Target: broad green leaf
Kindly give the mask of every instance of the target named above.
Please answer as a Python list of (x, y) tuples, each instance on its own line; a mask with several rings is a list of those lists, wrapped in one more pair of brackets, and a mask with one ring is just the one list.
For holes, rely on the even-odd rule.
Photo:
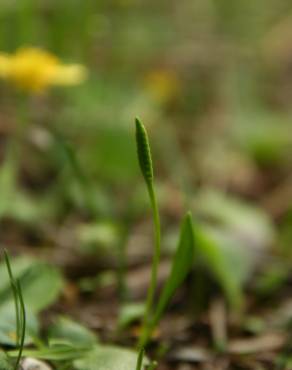
[[(12, 288), (9, 273), (8, 274), (6, 263), (2, 263), (0, 266), (0, 277), (1, 281), (0, 286), (0, 343), (13, 346), (16, 345), (17, 338), (18, 336), (17, 329), (19, 321), (16, 318), (15, 293)], [(27, 331), (25, 339), (25, 344), (33, 343), (32, 342), (38, 331), (38, 327), (37, 320), (33, 313), (29, 312), (27, 316)], [(15, 266), (15, 273), (14, 278), (19, 281), (27, 269), (31, 267), (31, 262), (29, 258), (25, 258), (19, 257)]]
[(193, 234), (192, 222), (192, 218), (189, 212), (184, 219), (181, 227), (180, 238), (176, 253), (173, 259), (173, 262), (170, 274), (163, 289), (156, 309), (154, 314), (153, 325), (155, 325), (160, 319), (170, 299), (176, 290), (184, 280), (187, 274), (190, 270), (193, 264), (194, 239)]
[[(10, 260), (12, 261), (11, 262), (13, 270), (13, 274), (15, 279), (20, 279), (31, 266), (33, 262), (31, 258), (23, 256), (21, 256)], [(0, 306), (5, 298), (6, 294), (10, 292), (11, 289), (10, 284), (10, 279), (7, 270), (6, 264), (3, 261), (0, 265)]]
[(265, 248), (273, 243), (275, 235), (275, 230), (272, 222), (268, 214), (261, 209), (240, 199), (214, 189), (207, 188), (197, 194), (196, 201), (196, 213), (202, 216), (204, 219), (211, 220), (209, 223), (227, 231), (230, 234), (239, 240), (248, 241), (248, 249), (250, 244), (254, 248)]
[(37, 262), (29, 268), (25, 273), (21, 280), (23, 293), (27, 309), (32, 311), (36, 313), (44, 309), (53, 303), (58, 297), (63, 287), (63, 280), (60, 273), (56, 268), (49, 265), (41, 262)]
[[(15, 308), (13, 303), (10, 304), (0, 309), (0, 343), (11, 346), (15, 346), (16, 342), (16, 321)], [(39, 331), (39, 327), (37, 318), (35, 314), (29, 311), (26, 314), (26, 326), (25, 345), (34, 343), (34, 339), (38, 336)]]
[[(94, 350), (90, 352), (83, 358), (74, 361), (74, 366), (76, 370), (134, 370), (136, 367), (138, 354), (134, 351), (114, 346), (97, 346)], [(148, 360), (144, 359), (144, 363), (146, 364)]]
[(225, 265), (228, 266), (229, 273), (238, 284), (241, 287), (246, 283), (248, 279), (252, 274), (254, 267), (254, 261), (252, 257), (249, 253), (245, 242), (241, 240), (234, 238), (234, 235), (230, 234), (227, 230), (223, 230), (209, 225), (202, 224), (200, 227), (203, 234), (211, 241), (215, 244), (225, 262)]
[[(20, 281), (27, 311), (27, 329), (26, 333), (25, 344), (33, 343), (34, 339), (38, 333), (38, 324), (36, 314), (43, 309), (47, 307), (55, 301), (60, 293), (63, 286), (63, 280), (59, 271), (54, 267), (29, 257), (18, 257), (11, 260), (11, 264), (14, 278)], [(3, 261), (0, 265), (0, 343), (7, 345), (15, 345), (16, 337), (16, 327), (15, 308), (11, 286), (5, 263)]]
[(240, 308), (242, 301), (242, 291), (240, 282), (234, 273), (234, 268), (238, 267), (230, 262), (220, 248), (216, 240), (206, 233), (200, 225), (196, 224), (194, 226), (195, 254), (203, 260), (211, 274), (213, 274), (217, 281), (224, 291), (231, 306), (236, 309)]
[(67, 341), (73, 345), (85, 347), (89, 347), (97, 343), (97, 339), (96, 335), (84, 326), (65, 317), (59, 317), (55, 322), (49, 329), (49, 337), (55, 339), (61, 339)]
[(273, 243), (275, 236), (275, 232), (273, 224), (268, 215), (260, 209), (254, 206), (240, 200), (233, 196), (211, 189), (205, 189), (197, 194), (196, 203), (196, 214), (205, 221), (195, 225), (195, 243), (197, 252), (205, 264), (210, 273), (215, 277), (218, 283), (223, 289), (229, 301), (232, 306), (239, 306), (242, 299), (242, 293), (243, 286), (251, 276), (255, 269), (261, 261), (267, 247)]
[[(37, 313), (51, 304), (57, 299), (63, 287), (63, 279), (58, 269), (46, 263), (32, 258), (24, 257), (20, 257), (12, 259), (11, 263), (15, 279), (19, 279), (20, 281), (27, 310)], [(6, 267), (3, 262), (0, 265), (0, 310), (13, 302), (13, 298), (10, 286), (9, 278), (7, 275)]]

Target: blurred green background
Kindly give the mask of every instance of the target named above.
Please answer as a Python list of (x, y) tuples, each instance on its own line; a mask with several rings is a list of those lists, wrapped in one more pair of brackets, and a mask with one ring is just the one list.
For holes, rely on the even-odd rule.
[[(0, 51), (13, 53), (20, 46), (36, 46), (52, 52), (64, 62), (85, 64), (89, 71), (89, 79), (79, 86), (53, 89), (40, 96), (25, 96), (3, 81), (0, 87), (1, 190), (0, 211), (2, 222), (2, 243), (15, 244), (43, 245), (62, 244), (56, 235), (59, 229), (78, 230), (78, 245), (95, 250), (94, 243), (105, 245), (122, 244), (139, 221), (149, 216), (148, 201), (137, 163), (134, 139), (134, 117), (139, 116), (147, 127), (152, 143), (159, 199), (170, 241), (172, 228), (187, 208), (193, 209), (200, 218), (215, 228), (228, 228), (227, 235), (234, 237), (231, 224), (240, 224), (240, 238), (251, 216), (240, 219), (244, 213), (240, 207), (259, 208), (261, 213), (247, 228), (247, 239), (254, 237), (260, 245), (275, 245), (272, 235), (277, 227), (277, 244), (288, 253), (292, 236), (288, 231), (290, 226), (292, 146), (291, 104), (292, 90), (292, 3), (287, 0), (223, 0), (169, 1), (110, 0), (16, 1), (2, 0), (0, 4)], [(19, 125), (23, 128), (16, 160), (10, 158), (9, 144), (19, 133)], [(259, 226), (265, 218), (265, 227)]]

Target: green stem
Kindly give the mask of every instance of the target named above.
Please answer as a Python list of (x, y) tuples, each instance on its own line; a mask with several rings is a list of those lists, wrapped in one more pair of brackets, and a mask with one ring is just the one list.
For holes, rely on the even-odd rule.
[(144, 355), (144, 348), (141, 348), (138, 355), (136, 367), (136, 370), (142, 370), (143, 361)]
[(155, 194), (152, 183), (147, 183), (148, 192), (150, 198), (153, 215), (154, 228), (155, 238), (155, 246), (152, 264), (151, 276), (151, 280), (147, 296), (146, 304), (146, 308), (143, 323), (143, 327), (142, 334), (139, 341), (139, 348), (144, 347), (147, 343), (151, 334), (152, 329), (151, 320), (151, 314), (154, 298), (155, 293), (157, 285), (157, 278), (161, 249), (161, 233), (160, 220), (157, 202)]

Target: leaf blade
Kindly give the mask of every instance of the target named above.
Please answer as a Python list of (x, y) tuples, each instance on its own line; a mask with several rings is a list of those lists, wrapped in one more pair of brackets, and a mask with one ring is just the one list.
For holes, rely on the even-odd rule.
[(153, 320), (152, 327), (154, 327), (160, 319), (163, 312), (172, 296), (181, 283), (182, 283), (193, 264), (194, 242), (192, 223), (192, 217), (190, 213), (187, 213), (182, 223), (181, 227), (179, 243), (174, 257), (172, 266), (170, 274), (161, 294), (154, 316)]

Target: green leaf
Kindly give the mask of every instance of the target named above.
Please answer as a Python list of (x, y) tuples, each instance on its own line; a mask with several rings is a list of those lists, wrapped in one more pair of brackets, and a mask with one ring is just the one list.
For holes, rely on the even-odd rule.
[[(50, 345), (49, 347), (45, 347), (40, 349), (23, 349), (23, 356), (27, 357), (31, 357), (51, 361), (71, 361), (75, 359), (83, 358), (86, 354), (90, 352), (91, 348), (86, 347), (86, 348), (80, 346), (76, 346), (69, 343), (62, 342), (56, 343)], [(18, 350), (13, 350), (8, 352), (9, 356), (13, 358), (17, 357), (18, 353)]]
[[(17, 262), (15, 265), (15, 275), (13, 270), (10, 266), (10, 274), (13, 271), (13, 276), (8, 274), (6, 263), (2, 263), (0, 266), (0, 334), (0, 343), (8, 345), (14, 346), (20, 334), (19, 317), (16, 321), (16, 310), (20, 305), (15, 303), (17, 291), (13, 291), (12, 286), (16, 288), (15, 284), (15, 280), (17, 280), (23, 275), (25, 271), (31, 264), (30, 258), (17, 258)], [(37, 320), (34, 314), (30, 312), (27, 318), (27, 331), (25, 339), (25, 344), (31, 344), (38, 331), (38, 325)], [(9, 261), (8, 259), (9, 267), (10, 265)]]
[(124, 304), (121, 308), (119, 312), (119, 315), (118, 324), (120, 328), (125, 328), (136, 320), (140, 319), (144, 315), (145, 311), (145, 303), (137, 302), (139, 303), (134, 302), (136, 303), (130, 303)]
[[(24, 257), (18, 257), (11, 260), (14, 278), (21, 281), (22, 288), (25, 304), (28, 310), (37, 313), (52, 304), (58, 297), (63, 287), (63, 279), (59, 270), (56, 268), (48, 264), (32, 258)], [(7, 273), (5, 264), (1, 262), (0, 267), (0, 308), (10, 306), (13, 301), (13, 296), (11, 291), (9, 277)]]
[(227, 259), (225, 254), (223, 253), (215, 239), (208, 233), (204, 232), (203, 227), (195, 223), (194, 228), (195, 254), (203, 260), (209, 270), (214, 276), (225, 293), (230, 305), (235, 309), (240, 309), (242, 302), (242, 293), (241, 282), (235, 277), (234, 271), (238, 266), (233, 264)]
[(77, 323), (66, 317), (59, 317), (55, 322), (49, 329), (49, 337), (55, 339), (60, 339), (65, 340), (74, 345), (85, 347), (90, 347), (97, 343), (97, 338), (95, 334), (81, 324)]
[[(14, 306), (11, 302), (11, 304), (3, 308), (2, 306), (0, 309), (0, 343), (10, 346), (15, 346), (16, 340), (16, 319)], [(26, 315), (26, 326), (25, 345), (34, 344), (34, 339), (38, 336), (39, 328), (38, 321), (36, 316), (33, 312), (28, 311)]]
[(262, 258), (265, 254), (268, 246), (272, 245), (275, 239), (275, 229), (269, 215), (262, 210), (235, 197), (226, 194), (217, 190), (208, 188), (198, 192), (195, 207), (196, 214), (204, 221), (195, 225), (195, 235), (196, 249), (197, 253), (208, 270), (215, 278), (218, 284), (224, 291), (230, 305), (239, 307), (242, 300), (242, 292), (244, 284), (248, 281), (256, 269), (262, 262)]
[[(15, 279), (18, 279), (22, 277), (25, 273), (31, 266), (34, 260), (28, 257), (23, 256), (11, 259), (11, 263), (13, 268), (13, 275)], [(1, 297), (0, 304), (1, 304), (5, 298), (5, 294), (10, 291), (10, 278), (8, 273), (7, 272), (6, 264), (3, 261), (0, 265), (0, 299)]]
[(39, 262), (35, 262), (25, 273), (22, 279), (21, 277), (23, 294), (25, 302), (27, 308), (36, 313), (46, 308), (54, 302), (55, 302), (59, 295), (63, 287), (63, 280), (61, 274), (58, 269), (45, 263)]
[(246, 202), (234, 196), (228, 195), (225, 193), (211, 188), (207, 188), (198, 193), (196, 199), (196, 213), (200, 215), (204, 219), (211, 220), (213, 225), (223, 230), (237, 239), (237, 242), (248, 242), (247, 249), (250, 244), (252, 249), (262, 249), (274, 243), (275, 235), (275, 229), (272, 221), (269, 215), (264, 210)]
[(174, 293), (181, 284), (190, 270), (193, 264), (194, 238), (193, 234), (192, 217), (189, 212), (185, 217), (182, 223), (180, 234), (180, 238), (178, 246), (174, 257), (171, 271), (166, 283), (161, 294), (154, 316), (153, 323), (154, 327), (160, 319), (169, 301)]
[[(121, 348), (114, 346), (97, 346), (94, 350), (90, 352), (83, 358), (74, 361), (74, 365), (75, 369), (80, 370), (133, 370), (136, 368), (137, 360), (137, 353), (133, 351), (126, 349)], [(144, 364), (146, 364), (148, 360), (144, 359)]]

